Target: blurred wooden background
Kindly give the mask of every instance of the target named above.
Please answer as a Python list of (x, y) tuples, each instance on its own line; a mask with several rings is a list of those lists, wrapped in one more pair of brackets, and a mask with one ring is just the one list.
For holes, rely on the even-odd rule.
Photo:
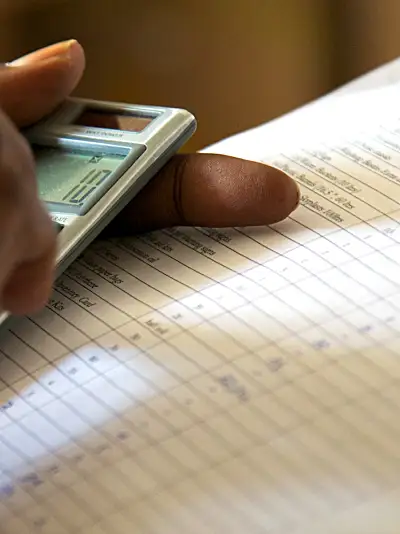
[(398, 56), (400, 52), (400, 36), (397, 28), (400, 17), (400, 2), (395, 0), (267, 0), (149, 0), (142, 2), (135, 0), (2, 0), (0, 7), (0, 60), (7, 61), (31, 50), (67, 38), (77, 38), (85, 48), (88, 62), (85, 77), (76, 94), (88, 97), (152, 104), (162, 104), (186, 107), (195, 113), (199, 121), (198, 133), (184, 149), (196, 150), (223, 137), (273, 118), (324, 93), (357, 75)]

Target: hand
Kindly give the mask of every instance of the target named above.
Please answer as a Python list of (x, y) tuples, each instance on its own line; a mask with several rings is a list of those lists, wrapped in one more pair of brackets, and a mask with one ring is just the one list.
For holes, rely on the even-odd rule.
[(35, 164), (30, 148), (18, 128), (36, 122), (58, 105), (75, 86), (81, 76), (83, 67), (83, 56), (80, 50), (63, 43), (50, 50), (44, 50), (33, 56), (7, 66), (0, 67), (0, 311), (8, 311), (15, 314), (34, 312), (45, 305), (52, 288), (54, 263), (56, 250), (56, 235), (52, 223), (46, 210), (38, 198), (35, 175)]
[[(70, 41), (34, 52), (0, 69), (0, 108), (4, 111), (0, 115), (0, 219), (3, 229), (0, 244), (2, 263), (0, 267), (0, 307), (16, 314), (32, 313), (46, 304), (52, 286), (56, 238), (49, 218), (36, 197), (33, 157), (17, 129), (31, 124), (53, 111), (73, 90), (81, 79), (85, 65), (84, 51), (76, 41)], [(262, 164), (225, 156), (205, 154), (176, 155), (117, 218), (112, 225), (112, 232), (131, 233), (178, 225), (212, 226), (216, 227), (266, 225), (285, 219), (298, 205), (299, 191), (294, 181), (282, 172)]]

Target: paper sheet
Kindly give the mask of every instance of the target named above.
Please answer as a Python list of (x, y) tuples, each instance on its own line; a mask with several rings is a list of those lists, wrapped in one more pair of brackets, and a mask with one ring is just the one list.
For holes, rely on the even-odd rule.
[(290, 219), (270, 228), (178, 229), (157, 232), (141, 238), (96, 242), (59, 280), (48, 308), (36, 316), (15, 322), (0, 338), (0, 531), (4, 534), (244, 533), (259, 534), (399, 534), (400, 456), (398, 444), (400, 433), (400, 285), (400, 91), (396, 86), (337, 97), (216, 145), (209, 150), (271, 162), (295, 176), (302, 188), (302, 204)]

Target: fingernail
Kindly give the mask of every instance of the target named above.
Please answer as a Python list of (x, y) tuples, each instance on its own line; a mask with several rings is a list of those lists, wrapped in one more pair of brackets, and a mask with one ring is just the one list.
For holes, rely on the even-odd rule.
[(79, 43), (75, 39), (71, 39), (66, 41), (60, 42), (38, 50), (23, 56), (7, 64), (7, 66), (15, 67), (24, 66), (29, 64), (44, 61), (56, 57), (70, 57), (74, 54), (76, 49), (80, 47)]

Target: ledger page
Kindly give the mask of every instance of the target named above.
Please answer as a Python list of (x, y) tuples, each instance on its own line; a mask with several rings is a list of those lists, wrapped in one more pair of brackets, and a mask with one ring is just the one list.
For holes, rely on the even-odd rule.
[(57, 282), (51, 301), (42, 313), (17, 320), (0, 335), (0, 525), (2, 534), (244, 533), (283, 534), (398, 534), (400, 483), (398, 440), (400, 433), (400, 285), (400, 131), (399, 88), (393, 87), (335, 99), (328, 105), (258, 129), (218, 147), (220, 151), (271, 163), (293, 176), (302, 188), (301, 204), (288, 220), (267, 228), (195, 229), (174, 228), (135, 238), (95, 242)]

